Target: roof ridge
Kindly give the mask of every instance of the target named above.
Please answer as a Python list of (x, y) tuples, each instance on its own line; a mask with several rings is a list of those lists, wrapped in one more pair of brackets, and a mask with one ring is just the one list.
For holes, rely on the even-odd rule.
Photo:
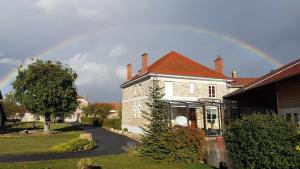
[(149, 64), (148, 69), (159, 63), (165, 59), (169, 56), (171, 56), (172, 53), (173, 55), (173, 53), (185, 59), (189, 62), (195, 64), (195, 65), (203, 67), (210, 71), (215, 73), (221, 76), (223, 76), (227, 79), (229, 78), (224, 74), (217, 72), (209, 67), (202, 64), (182, 54), (173, 50), (172, 51), (166, 54), (162, 57), (150, 65)]
[(281, 71), (285, 71), (285, 70), (298, 64), (300, 64), (300, 59), (296, 59), (296, 60), (292, 62), (277, 69), (268, 73), (267, 74), (262, 76), (253, 82), (244, 87), (244, 90), (247, 90), (253, 86), (266, 80), (278, 74), (279, 73), (283, 72)]

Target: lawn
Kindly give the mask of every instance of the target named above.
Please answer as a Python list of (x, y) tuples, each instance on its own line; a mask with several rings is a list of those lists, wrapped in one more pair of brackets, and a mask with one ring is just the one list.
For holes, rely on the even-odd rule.
[[(91, 157), (95, 164), (102, 167), (102, 169), (214, 169), (206, 165), (200, 164), (189, 165), (183, 164), (178, 164), (160, 163), (144, 159), (141, 158), (135, 155), (124, 154), (120, 155), (103, 156), (95, 157)], [(79, 160), (77, 157), (73, 159), (56, 160), (46, 161), (27, 162), (15, 163), (0, 163), (0, 168), (3, 169), (51, 169), (77, 169), (76, 165)]]
[[(33, 135), (29, 135), (11, 134), (3, 136), (0, 137), (0, 155), (15, 154), (13, 155), (20, 154), (27, 154), (38, 153), (51, 152), (50, 147), (54, 145), (62, 143), (78, 137), (82, 131), (77, 127), (76, 126), (74, 127), (69, 124), (63, 123), (61, 124), (53, 124), (52, 126), (52, 130), (56, 133), (54, 134), (47, 135), (39, 134)], [(42, 130), (40, 129), (38, 128), (38, 130)]]

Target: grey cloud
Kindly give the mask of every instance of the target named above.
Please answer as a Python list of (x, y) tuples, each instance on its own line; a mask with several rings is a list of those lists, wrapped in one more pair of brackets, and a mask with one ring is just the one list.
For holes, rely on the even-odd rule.
[[(80, 94), (89, 96), (92, 101), (115, 101), (121, 98), (119, 85), (124, 81), (126, 71), (125, 66), (128, 62), (133, 62), (135, 72), (141, 67), (141, 53), (148, 52), (150, 57), (150, 63), (154, 61), (171, 50), (176, 50), (212, 68), (215, 55), (221, 54), (225, 60), (225, 70), (228, 75), (232, 69), (238, 69), (241, 76), (259, 76), (276, 67), (259, 58), (249, 51), (242, 49), (235, 45), (204, 34), (173, 29), (159, 29), (154, 27), (162, 25), (184, 25), (206, 29), (237, 38), (264, 51), (283, 63), (287, 63), (299, 57), (300, 41), (300, 1), (293, 1), (255, 0), (251, 1), (229, 0), (224, 1), (196, 0), (185, 1), (179, 0), (101, 0), (32, 0), (8, 1), (0, 0), (0, 20), (1, 24), (0, 35), (0, 52), (5, 54), (2, 58), (2, 62), (11, 62), (3, 57), (18, 60), (24, 60), (29, 57), (34, 56), (72, 37), (83, 34), (87, 36), (81, 41), (77, 41), (49, 53), (44, 59), (60, 60), (74, 68), (79, 73), (78, 86)], [(0, 79), (11, 70), (13, 65), (1, 65)], [(255, 71), (251, 65), (256, 65)]]

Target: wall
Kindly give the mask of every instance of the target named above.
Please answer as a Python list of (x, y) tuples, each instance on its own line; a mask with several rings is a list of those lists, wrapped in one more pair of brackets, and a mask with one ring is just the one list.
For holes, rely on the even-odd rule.
[[(142, 133), (141, 127), (142, 128), (146, 126), (144, 125), (149, 123), (146, 119), (142, 117), (144, 111), (148, 112), (146, 104), (147, 100), (147, 95), (150, 87), (152, 83), (152, 78), (132, 85), (123, 89), (122, 92), (122, 128), (127, 128), (131, 132), (138, 133)], [(210, 79), (188, 78), (161, 77), (160, 77), (158, 77), (160, 87), (164, 87), (165, 82), (173, 82), (173, 96), (169, 97), (164, 97), (164, 99), (169, 100), (177, 100), (196, 101), (200, 98), (209, 98), (209, 85), (214, 85), (216, 88), (216, 99), (223, 100), (223, 96), (228, 94), (230, 89), (227, 85), (227, 82), (223, 80)], [(194, 93), (190, 93), (189, 86), (190, 88), (190, 83), (193, 83), (195, 88)], [(197, 122), (199, 127), (204, 125), (200, 124), (200, 120), (198, 118)], [(198, 117), (203, 119), (202, 116), (198, 116)], [(203, 113), (198, 112), (199, 115)]]
[(290, 81), (283, 82), (277, 85), (278, 97), (278, 105), (279, 113), (285, 117), (286, 117), (286, 114), (289, 113), (291, 114), (291, 119), (294, 120), (295, 120), (294, 114), (298, 114), (298, 123), (300, 120), (300, 78), (295, 79)]

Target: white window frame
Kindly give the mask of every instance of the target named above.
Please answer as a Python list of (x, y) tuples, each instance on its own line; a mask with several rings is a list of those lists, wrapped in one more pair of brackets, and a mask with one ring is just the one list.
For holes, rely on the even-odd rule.
[[(174, 82), (170, 81), (167, 81), (164, 83), (165, 87), (164, 85), (165, 93), (165, 97), (167, 98), (175, 96), (174, 95)], [(167, 84), (172, 84), (170, 85), (171, 87), (171, 89), (167, 89), (167, 85), (169, 87)]]
[(190, 94), (194, 94), (195, 92), (195, 84), (193, 83), (189, 83), (189, 92)]
[[(208, 90), (208, 97), (211, 98), (216, 98), (217, 96), (217, 94), (216, 85), (209, 85)], [(212, 90), (214, 87), (214, 93), (213, 95), (213, 90)]]

